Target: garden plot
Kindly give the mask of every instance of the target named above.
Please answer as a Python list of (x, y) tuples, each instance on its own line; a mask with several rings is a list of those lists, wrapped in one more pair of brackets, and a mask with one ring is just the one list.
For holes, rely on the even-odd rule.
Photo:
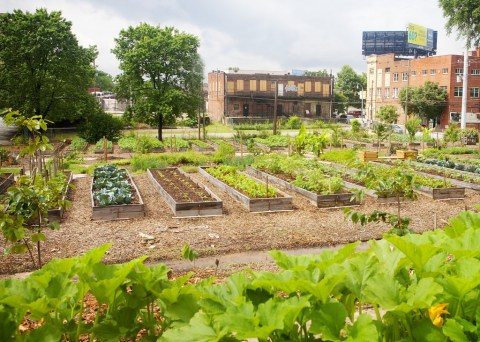
[(191, 140), (191, 146), (194, 151), (201, 152), (214, 152), (215, 150), (215, 148), (209, 144), (201, 140), (195, 139), (196, 140)]
[(194, 180), (181, 170), (177, 168), (165, 168), (161, 169), (148, 169), (147, 173), (150, 180), (159, 193), (160, 193), (167, 204), (173, 212), (175, 216), (180, 217), (213, 216), (223, 214), (223, 204), (219, 197), (201, 183)]
[[(285, 189), (298, 193), (308, 199), (319, 208), (335, 208), (359, 205), (360, 204), (357, 199), (352, 200), (353, 193), (343, 191), (345, 185), (341, 183), (341, 187), (335, 187), (335, 189), (325, 190), (326, 194), (320, 194), (316, 192), (305, 189), (307, 186), (302, 187), (292, 184), (290, 180), (286, 179), (278, 174), (273, 175), (251, 167), (247, 167), (246, 172), (257, 178), (269, 183), (273, 183), (280, 186)], [(329, 183), (324, 185), (328, 187)], [(326, 179), (328, 183), (328, 178), (326, 178)]]
[(249, 177), (245, 174), (239, 173), (232, 167), (222, 166), (216, 167), (203, 167), (199, 168), (199, 173), (217, 187), (228, 193), (232, 197), (238, 201), (251, 212), (270, 212), (292, 210), (292, 197), (267, 184)]
[(109, 220), (144, 217), (144, 205), (138, 189), (128, 173), (125, 169), (119, 169), (114, 165), (108, 165), (95, 168), (91, 188), (92, 219), (97, 220)]

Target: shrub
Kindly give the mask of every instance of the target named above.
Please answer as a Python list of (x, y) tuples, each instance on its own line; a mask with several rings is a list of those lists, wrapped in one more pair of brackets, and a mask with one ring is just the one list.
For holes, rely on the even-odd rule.
[(298, 116), (293, 115), (295, 116), (291, 116), (285, 124), (285, 127), (288, 129), (299, 129), (302, 123), (300, 119), (299, 120)]
[(113, 141), (117, 141), (121, 136), (121, 131), (123, 128), (123, 124), (121, 120), (103, 112), (101, 112), (90, 115), (82, 125), (79, 130), (79, 135), (89, 143), (94, 143), (102, 139), (104, 135), (108, 140)]

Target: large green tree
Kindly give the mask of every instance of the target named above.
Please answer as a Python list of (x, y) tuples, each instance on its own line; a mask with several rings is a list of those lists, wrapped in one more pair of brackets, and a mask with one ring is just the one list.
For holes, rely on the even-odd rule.
[(436, 83), (427, 80), (422, 87), (406, 87), (401, 89), (399, 97), (402, 104), (407, 103), (408, 114), (416, 114), (427, 121), (432, 120), (435, 122), (439, 121), (441, 115), (444, 110), (448, 96), (446, 90), (442, 88)]
[(447, 19), (446, 28), (448, 33), (450, 33), (454, 30), (456, 30), (459, 37), (465, 38), (466, 42), (466, 48), (468, 49), (474, 46), (480, 46), (480, 4), (478, 0), (439, 0), (439, 5), (442, 9), (444, 15)]
[(85, 48), (81, 47), (71, 30), (71, 23), (62, 17), (61, 12), (55, 11), (48, 13), (46, 9), (38, 9), (35, 13), (23, 12), (18, 10), (0, 15), (0, 107), (14, 108), (27, 117), (38, 115), (55, 122), (64, 121), (74, 121), (88, 113), (95, 105), (94, 99), (88, 94), (87, 90), (93, 79), (94, 73), (93, 62), (97, 53), (95, 47)]
[(353, 68), (345, 64), (337, 74), (335, 85), (336, 92), (341, 92), (347, 99), (345, 106), (353, 106), (358, 108), (361, 104), (360, 93), (361, 89), (366, 90), (366, 86), (367, 80), (365, 73), (357, 74)]
[(171, 26), (163, 28), (142, 23), (138, 26), (129, 28), (120, 32), (119, 37), (115, 39), (116, 45), (113, 52), (120, 61), (120, 68), (122, 72), (117, 79), (119, 94), (132, 100), (133, 107), (131, 109), (135, 118), (158, 127), (158, 138), (162, 141), (162, 128), (164, 124), (172, 122), (183, 113), (194, 115), (197, 111), (203, 97), (202, 89), (203, 67), (198, 51), (199, 45), (199, 40), (196, 36), (179, 31)]
[(109, 74), (101, 70), (96, 70), (95, 76), (93, 82), (93, 86), (97, 88), (99, 88), (103, 91), (113, 91), (114, 87), (114, 84), (113, 77)]

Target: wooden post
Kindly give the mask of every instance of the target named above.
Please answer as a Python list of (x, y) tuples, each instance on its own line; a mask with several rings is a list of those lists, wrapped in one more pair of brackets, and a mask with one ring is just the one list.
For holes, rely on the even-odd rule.
[(434, 213), (434, 228), (436, 231), (437, 227), (437, 213)]
[(243, 156), (243, 143), (242, 138), (242, 134), (239, 130), (240, 140), (240, 154), (242, 158)]
[(104, 159), (106, 163), (108, 158), (107, 155), (108, 157), (107, 148), (107, 140), (105, 136), (103, 136), (103, 143), (104, 155)]
[(268, 182), (269, 180), (267, 175), (266, 177), (266, 195), (268, 198), (268, 190), (269, 186)]

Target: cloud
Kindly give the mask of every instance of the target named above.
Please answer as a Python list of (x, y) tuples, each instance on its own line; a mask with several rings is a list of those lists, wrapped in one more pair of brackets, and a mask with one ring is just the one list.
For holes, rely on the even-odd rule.
[(137, 25), (141, 22), (163, 26), (174, 26), (180, 30), (197, 35), (201, 42), (200, 52), (205, 64), (205, 70), (226, 69), (232, 65), (244, 69), (269, 70), (287, 70), (298, 69), (339, 71), (343, 65), (349, 65), (358, 72), (366, 71), (366, 63), (361, 53), (362, 31), (404, 30), (410, 22), (438, 30), (438, 54), (462, 54), (463, 42), (456, 39), (455, 35), (447, 36), (444, 28), (445, 20), (436, 0), (405, 0), (399, 3), (386, 2), (382, 0), (372, 0), (367, 3), (355, 0), (345, 0), (328, 2), (313, 0), (236, 0), (226, 1), (204, 0), (145, 0), (141, 1), (125, 0), (110, 0), (98, 1), (88, 0), (73, 2), (65, 0), (26, 0), (22, 1), (4, 0), (2, 11), (9, 11), (15, 8), (32, 11), (39, 7), (62, 11), (64, 17), (73, 23), (73, 30), (82, 45), (97, 45), (99, 52), (97, 63), (100, 69), (113, 74), (119, 73), (118, 62), (110, 52), (121, 29)]

